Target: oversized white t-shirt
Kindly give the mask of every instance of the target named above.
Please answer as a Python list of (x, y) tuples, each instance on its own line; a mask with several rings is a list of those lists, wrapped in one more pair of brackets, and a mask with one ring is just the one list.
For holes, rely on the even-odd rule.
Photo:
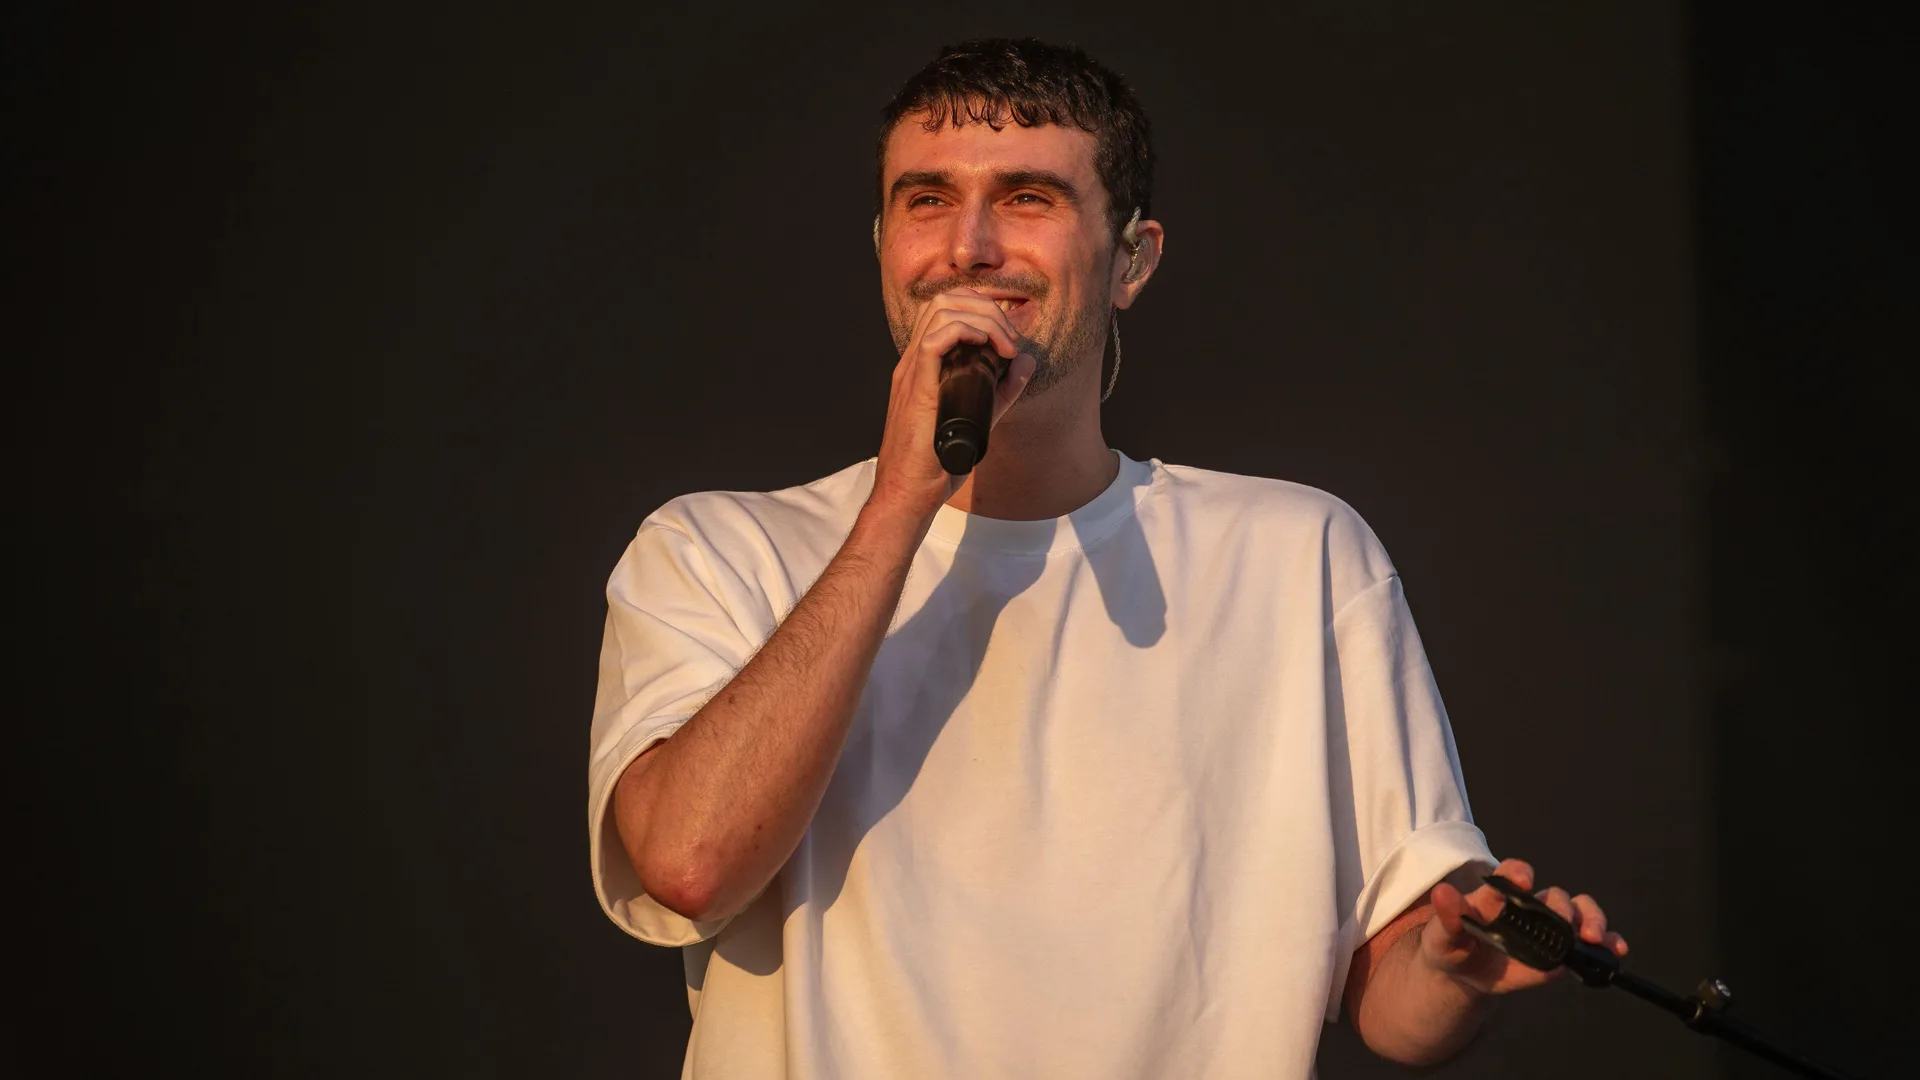
[(613, 573), (591, 740), (588, 813), (593, 879), (608, 917), (640, 940), (683, 948), (693, 1023), (683, 1074), (697, 1078), (1044, 1078), (1311, 1077), (1322, 1022), (1337, 1020), (1351, 952), (1455, 868), (1495, 863), (1471, 817), (1451, 732), (1394, 567), (1354, 510), (1315, 488), (1121, 457), (1117, 479), (1089, 504), (1059, 520), (1008, 521), (941, 508), (917, 554), (822, 804), (795, 853), (761, 896), (733, 919), (694, 924), (643, 895), (607, 810), (624, 766), (687, 720), (767, 639), (840, 547), (872, 485), (871, 459), (804, 486), (771, 493), (703, 493), (677, 498), (646, 519)]

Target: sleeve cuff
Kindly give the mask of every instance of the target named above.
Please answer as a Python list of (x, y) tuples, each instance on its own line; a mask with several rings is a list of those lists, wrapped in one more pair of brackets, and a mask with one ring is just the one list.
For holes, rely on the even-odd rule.
[(609, 807), (613, 789), (628, 765), (649, 747), (673, 734), (692, 714), (651, 718), (634, 726), (619, 742), (613, 752), (595, 761), (591, 769), (589, 799), (589, 853), (594, 887), (603, 911), (621, 930), (642, 941), (661, 946), (686, 946), (714, 937), (731, 917), (697, 923), (668, 909), (646, 895), (621, 844)]
[(1414, 830), (1391, 849), (1365, 883), (1352, 911), (1348, 913), (1336, 937), (1333, 978), (1327, 1001), (1326, 1022), (1337, 1023), (1344, 999), (1345, 985), (1354, 952), (1380, 930), (1427, 894), (1433, 886), (1463, 866), (1483, 867), (1486, 873), (1498, 866), (1480, 830), (1469, 821), (1439, 821)]

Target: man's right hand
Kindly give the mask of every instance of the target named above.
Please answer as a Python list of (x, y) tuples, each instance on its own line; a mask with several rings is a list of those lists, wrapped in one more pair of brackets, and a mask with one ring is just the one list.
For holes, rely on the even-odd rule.
[(972, 289), (958, 288), (935, 296), (920, 313), (911, 338), (893, 372), (891, 396), (869, 504), (889, 510), (929, 518), (964, 482), (944, 471), (932, 447), (937, 424), (943, 355), (961, 342), (990, 345), (1000, 357), (1011, 361), (996, 390), (992, 419), (995, 424), (1020, 395), (1035, 368), (1035, 359), (1019, 350), (1019, 336), (997, 303)]
[(622, 844), (647, 896), (695, 923), (729, 917), (761, 895), (804, 837), (836, 767), (877, 652), (895, 613), (918, 543), (933, 515), (955, 488), (933, 451), (942, 355), (961, 341), (990, 345), (1011, 363), (995, 394), (994, 421), (1019, 397), (1035, 367), (1033, 357), (1018, 353), (1017, 334), (995, 302), (969, 289), (936, 296), (922, 312), (896, 369), (872, 495), (837, 554), (747, 664), (670, 738), (626, 767), (615, 789), (612, 811)]

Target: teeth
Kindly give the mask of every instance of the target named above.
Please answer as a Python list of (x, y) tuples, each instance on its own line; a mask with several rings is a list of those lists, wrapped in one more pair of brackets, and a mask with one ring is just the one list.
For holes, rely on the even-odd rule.
[(1004, 312), (1010, 311), (1012, 306), (1013, 301), (1006, 299), (994, 301), (1000, 308)]

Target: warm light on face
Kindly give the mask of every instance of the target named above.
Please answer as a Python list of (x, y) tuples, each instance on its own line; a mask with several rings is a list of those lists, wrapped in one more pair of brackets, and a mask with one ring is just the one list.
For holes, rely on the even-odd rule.
[(1106, 315), (1113, 244), (1107, 222), (1107, 196), (1094, 168), (1095, 136), (1080, 129), (1048, 125), (1025, 128), (1010, 124), (997, 130), (984, 123), (944, 124), (932, 132), (911, 117), (895, 128), (888, 143), (879, 249), (884, 302), (897, 349), (905, 350), (918, 314), (935, 294), (962, 285), (1003, 301), (1015, 329), (1037, 346), (1042, 364), (1027, 392), (1043, 389), (1083, 362), (1089, 348), (1097, 352)]

